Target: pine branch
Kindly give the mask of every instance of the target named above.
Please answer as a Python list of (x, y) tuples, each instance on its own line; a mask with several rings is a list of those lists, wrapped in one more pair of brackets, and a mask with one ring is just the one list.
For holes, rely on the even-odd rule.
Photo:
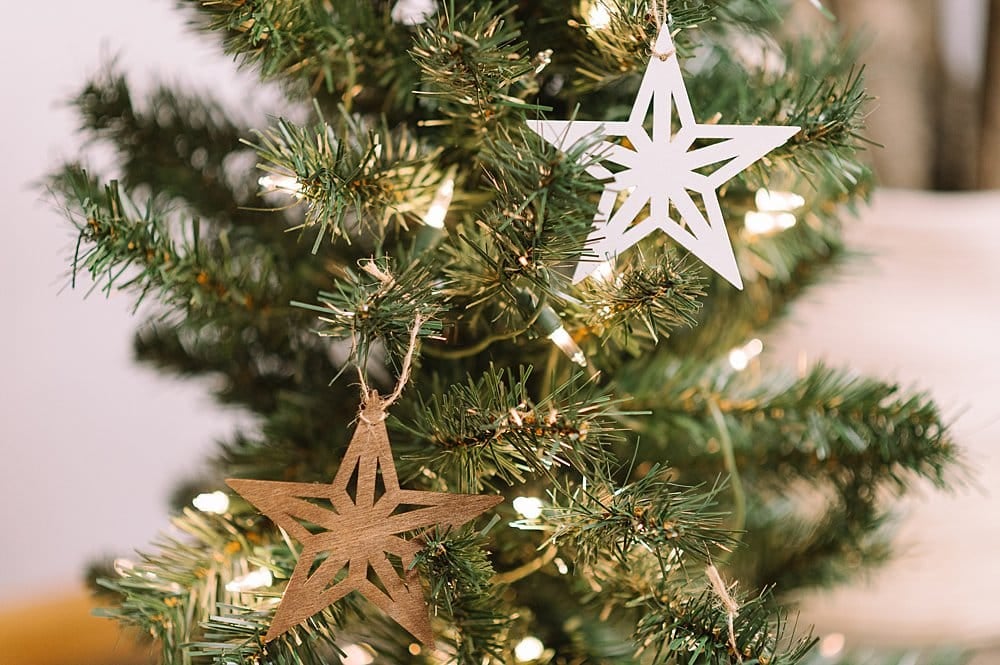
[(457, 533), (439, 531), (426, 536), (424, 549), (415, 558), (414, 564), (421, 572), (424, 579), (431, 580), (429, 599), (433, 608), (433, 614), (443, 616), (449, 628), (445, 630), (444, 650), (459, 665), (477, 665), (508, 662), (510, 657), (507, 633), (513, 621), (511, 611), (503, 601), (503, 590), (492, 583), (494, 571), (483, 549), (484, 543), (483, 535), (467, 528)]
[(440, 150), (424, 150), (404, 127), (391, 132), (385, 124), (371, 128), (344, 113), (337, 129), (322, 120), (311, 127), (301, 127), (281, 118), (272, 130), (257, 133), (257, 143), (247, 142), (258, 154), (261, 169), (275, 177), (276, 188), (295, 200), (306, 202), (306, 212), (303, 227), (318, 227), (319, 231), (313, 244), (313, 253), (317, 252), (325, 235), (329, 233), (332, 239), (370, 236), (376, 246), (382, 243), (391, 223), (404, 228), (427, 210), (442, 180), (442, 173), (433, 167)]
[(414, 111), (414, 103), (411, 91), (417, 87), (418, 73), (406, 52), (410, 42), (410, 29), (393, 23), (386, 3), (365, 2), (333, 4), (319, 0), (182, 0), (199, 11), (196, 20), (206, 31), (223, 35), (225, 52), (237, 57), (241, 64), (254, 67), (264, 80), (280, 80), (311, 94), (326, 93), (350, 110), (374, 113), (390, 111)]
[(639, 653), (651, 655), (653, 663), (670, 663), (679, 658), (691, 664), (731, 665), (756, 663), (774, 665), (790, 665), (802, 662), (818, 640), (809, 636), (797, 639), (785, 635), (785, 619), (773, 609), (773, 601), (767, 591), (755, 597), (741, 599), (738, 612), (733, 619), (736, 648), (735, 652), (730, 643), (727, 612), (710, 590), (694, 597), (689, 590), (674, 589), (650, 595), (642, 602), (642, 616), (635, 635)]
[(435, 126), (447, 125), (451, 127), (451, 136), (461, 136), (464, 145), (488, 138), (504, 119), (518, 123), (523, 117), (520, 112), (540, 108), (523, 100), (537, 91), (534, 75), (537, 64), (526, 56), (524, 43), (515, 41), (519, 38), (519, 26), (513, 17), (513, 9), (505, 2), (484, 2), (480, 8), (464, 7), (456, 12), (450, 7), (417, 29), (411, 54), (420, 69), (423, 84), (420, 93), (428, 102), (435, 115), (446, 117), (432, 121)]
[(725, 513), (715, 512), (716, 497), (722, 488), (681, 487), (670, 482), (670, 473), (655, 464), (643, 478), (619, 487), (611, 483), (560, 488), (552, 493), (553, 504), (543, 512), (542, 525), (552, 532), (548, 542), (554, 545), (571, 548), (576, 566), (584, 570), (600, 558), (627, 564), (637, 548), (644, 548), (655, 556), (660, 574), (665, 578), (682, 556), (705, 562), (710, 561), (712, 550), (728, 551), (736, 542), (724, 523)]
[(161, 301), (180, 311), (190, 312), (200, 310), (207, 315), (218, 308), (238, 308), (251, 311), (270, 307), (276, 287), (271, 274), (271, 253), (265, 248), (256, 248), (255, 256), (233, 254), (226, 243), (208, 243), (201, 237), (199, 220), (190, 220), (181, 229), (152, 200), (142, 209), (121, 193), (117, 181), (112, 181), (102, 190), (88, 172), (70, 165), (51, 179), (53, 191), (67, 199), (67, 212), (79, 232), (77, 247), (73, 260), (73, 283), (80, 270), (87, 270), (106, 293), (115, 288), (138, 292), (137, 304), (151, 291), (157, 292)]
[[(241, 207), (249, 205), (256, 190), (248, 185), (246, 174), (235, 173), (226, 162), (247, 149), (240, 144), (240, 138), (250, 134), (243, 124), (234, 122), (223, 107), (209, 95), (180, 92), (160, 86), (140, 105), (135, 102), (126, 79), (113, 65), (89, 82), (71, 102), (81, 120), (81, 130), (94, 140), (110, 143), (117, 153), (124, 186), (131, 192), (142, 186), (168, 201), (180, 200), (196, 215), (209, 218), (212, 223), (256, 224), (264, 221), (264, 215)], [(235, 188), (229, 184), (234, 181), (240, 184)]]
[(468, 378), (466, 382), (432, 388), (429, 398), (420, 394), (411, 419), (398, 423), (398, 427), (412, 436), (411, 444), (397, 447), (409, 461), (426, 465), (452, 489), (462, 492), (479, 492), (502, 483), (512, 485), (524, 483), (528, 473), (546, 476), (563, 467), (590, 474), (604, 464), (607, 446), (620, 438), (610, 418), (618, 413), (616, 402), (591, 383), (576, 379), (555, 388), (541, 399), (533, 399), (529, 384), (531, 371), (523, 367), (517, 372), (490, 367), (477, 379)]

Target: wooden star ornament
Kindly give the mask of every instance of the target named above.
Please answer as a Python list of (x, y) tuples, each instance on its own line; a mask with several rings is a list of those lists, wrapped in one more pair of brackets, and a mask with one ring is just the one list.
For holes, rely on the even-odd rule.
[(280, 482), (228, 478), (227, 484), (302, 545), (302, 551), (264, 640), (269, 642), (356, 590), (426, 645), (435, 641), (418, 572), (410, 566), (423, 545), (417, 540), (405, 540), (397, 534), (435, 526), (459, 526), (503, 501), (501, 496), (454, 494), (400, 489), (385, 423), (384, 402), (373, 393), (363, 410), (343, 460), (331, 484)]
[[(591, 162), (586, 172), (606, 183), (587, 245), (600, 260), (610, 260), (656, 230), (663, 231), (735, 286), (743, 288), (716, 189), (797, 133), (800, 127), (787, 126), (699, 124), (695, 118), (667, 24), (662, 26), (629, 117), (625, 122), (529, 120), (529, 128), (557, 148), (564, 149), (595, 133), (602, 139), (582, 149), (581, 158)], [(579, 261), (572, 282), (580, 282), (600, 267), (598, 261)], [(682, 220), (671, 219), (671, 203)], [(651, 133), (644, 127), (651, 116)], [(620, 193), (623, 199), (616, 210)]]

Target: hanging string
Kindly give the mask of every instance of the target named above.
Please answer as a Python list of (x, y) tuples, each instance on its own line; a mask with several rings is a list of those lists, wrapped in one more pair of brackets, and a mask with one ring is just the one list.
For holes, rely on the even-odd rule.
[(676, 53), (675, 49), (671, 48), (668, 52), (662, 53), (656, 50), (656, 42), (660, 31), (665, 23), (669, 24), (671, 17), (669, 11), (668, 0), (650, 0), (650, 14), (656, 27), (656, 34), (650, 39), (650, 50), (652, 55), (664, 62)]
[(706, 574), (713, 590), (725, 609), (727, 614), (727, 625), (728, 629), (729, 645), (737, 657), (741, 664), (743, 661), (743, 657), (738, 648), (735, 635), (734, 624), (734, 620), (738, 613), (739, 609), (739, 604), (731, 595), (717, 568), (713, 564), (709, 564), (706, 568)]
[(399, 399), (411, 376), (413, 360), (421, 327), (429, 318), (419, 313), (415, 316), (406, 353), (403, 359), (401, 370), (395, 388), (391, 394), (385, 398), (380, 397), (377, 391), (370, 388), (366, 380), (364, 371), (361, 365), (358, 366), (359, 383), (362, 396), (362, 411), (360, 419), (369, 424), (384, 420), (387, 416), (385, 410)]

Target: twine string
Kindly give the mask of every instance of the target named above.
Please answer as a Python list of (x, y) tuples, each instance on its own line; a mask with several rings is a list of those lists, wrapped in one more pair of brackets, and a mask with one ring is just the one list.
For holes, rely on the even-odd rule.
[(419, 332), (428, 317), (423, 314), (417, 313), (411, 330), (408, 346), (394, 390), (386, 398), (382, 398), (377, 391), (370, 388), (361, 365), (358, 366), (359, 384), (362, 395), (360, 419), (368, 424), (374, 424), (387, 418), (386, 410), (399, 399), (411, 376), (413, 360), (418, 341)]
[(676, 53), (675, 49), (671, 48), (668, 52), (662, 53), (656, 49), (656, 43), (659, 32), (663, 25), (670, 22), (670, 16), (668, 2), (670, 0), (650, 0), (650, 14), (657, 31), (650, 41), (650, 51), (652, 55), (664, 62)]
[(743, 661), (743, 657), (738, 648), (735, 635), (734, 624), (734, 620), (738, 613), (739, 609), (739, 604), (732, 596), (729, 591), (718, 570), (714, 564), (709, 564), (706, 568), (706, 574), (713, 590), (725, 609), (727, 614), (727, 621), (729, 644), (730, 647), (736, 655), (741, 664)]

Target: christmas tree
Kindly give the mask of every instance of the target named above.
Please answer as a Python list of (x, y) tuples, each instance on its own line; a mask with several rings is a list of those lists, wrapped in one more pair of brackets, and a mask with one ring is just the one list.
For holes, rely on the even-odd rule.
[(871, 192), (872, 176), (860, 159), (867, 101), (856, 50), (835, 38), (816, 43), (784, 35), (780, 0), (389, 1), (189, 0), (180, 7), (244, 66), (284, 85), (291, 117), (252, 129), (210, 98), (164, 87), (140, 103), (114, 68), (89, 82), (75, 100), (86, 136), (114, 145), (121, 174), (107, 179), (75, 163), (64, 166), (49, 182), (79, 234), (71, 272), (157, 303), (135, 337), (137, 357), (171, 374), (219, 376), (218, 399), (255, 415), (254, 425), (220, 446), (208, 480), (184, 485), (170, 535), (100, 577), (110, 615), (157, 640), (164, 663), (673, 663), (797, 663), (807, 660), (815, 639), (787, 616), (792, 592), (842, 581), (888, 558), (890, 501), (925, 479), (943, 487), (957, 454), (935, 403), (891, 384), (817, 364), (794, 375), (760, 369), (761, 335), (810, 283), (825, 276), (846, 254), (839, 235), (843, 217)]

